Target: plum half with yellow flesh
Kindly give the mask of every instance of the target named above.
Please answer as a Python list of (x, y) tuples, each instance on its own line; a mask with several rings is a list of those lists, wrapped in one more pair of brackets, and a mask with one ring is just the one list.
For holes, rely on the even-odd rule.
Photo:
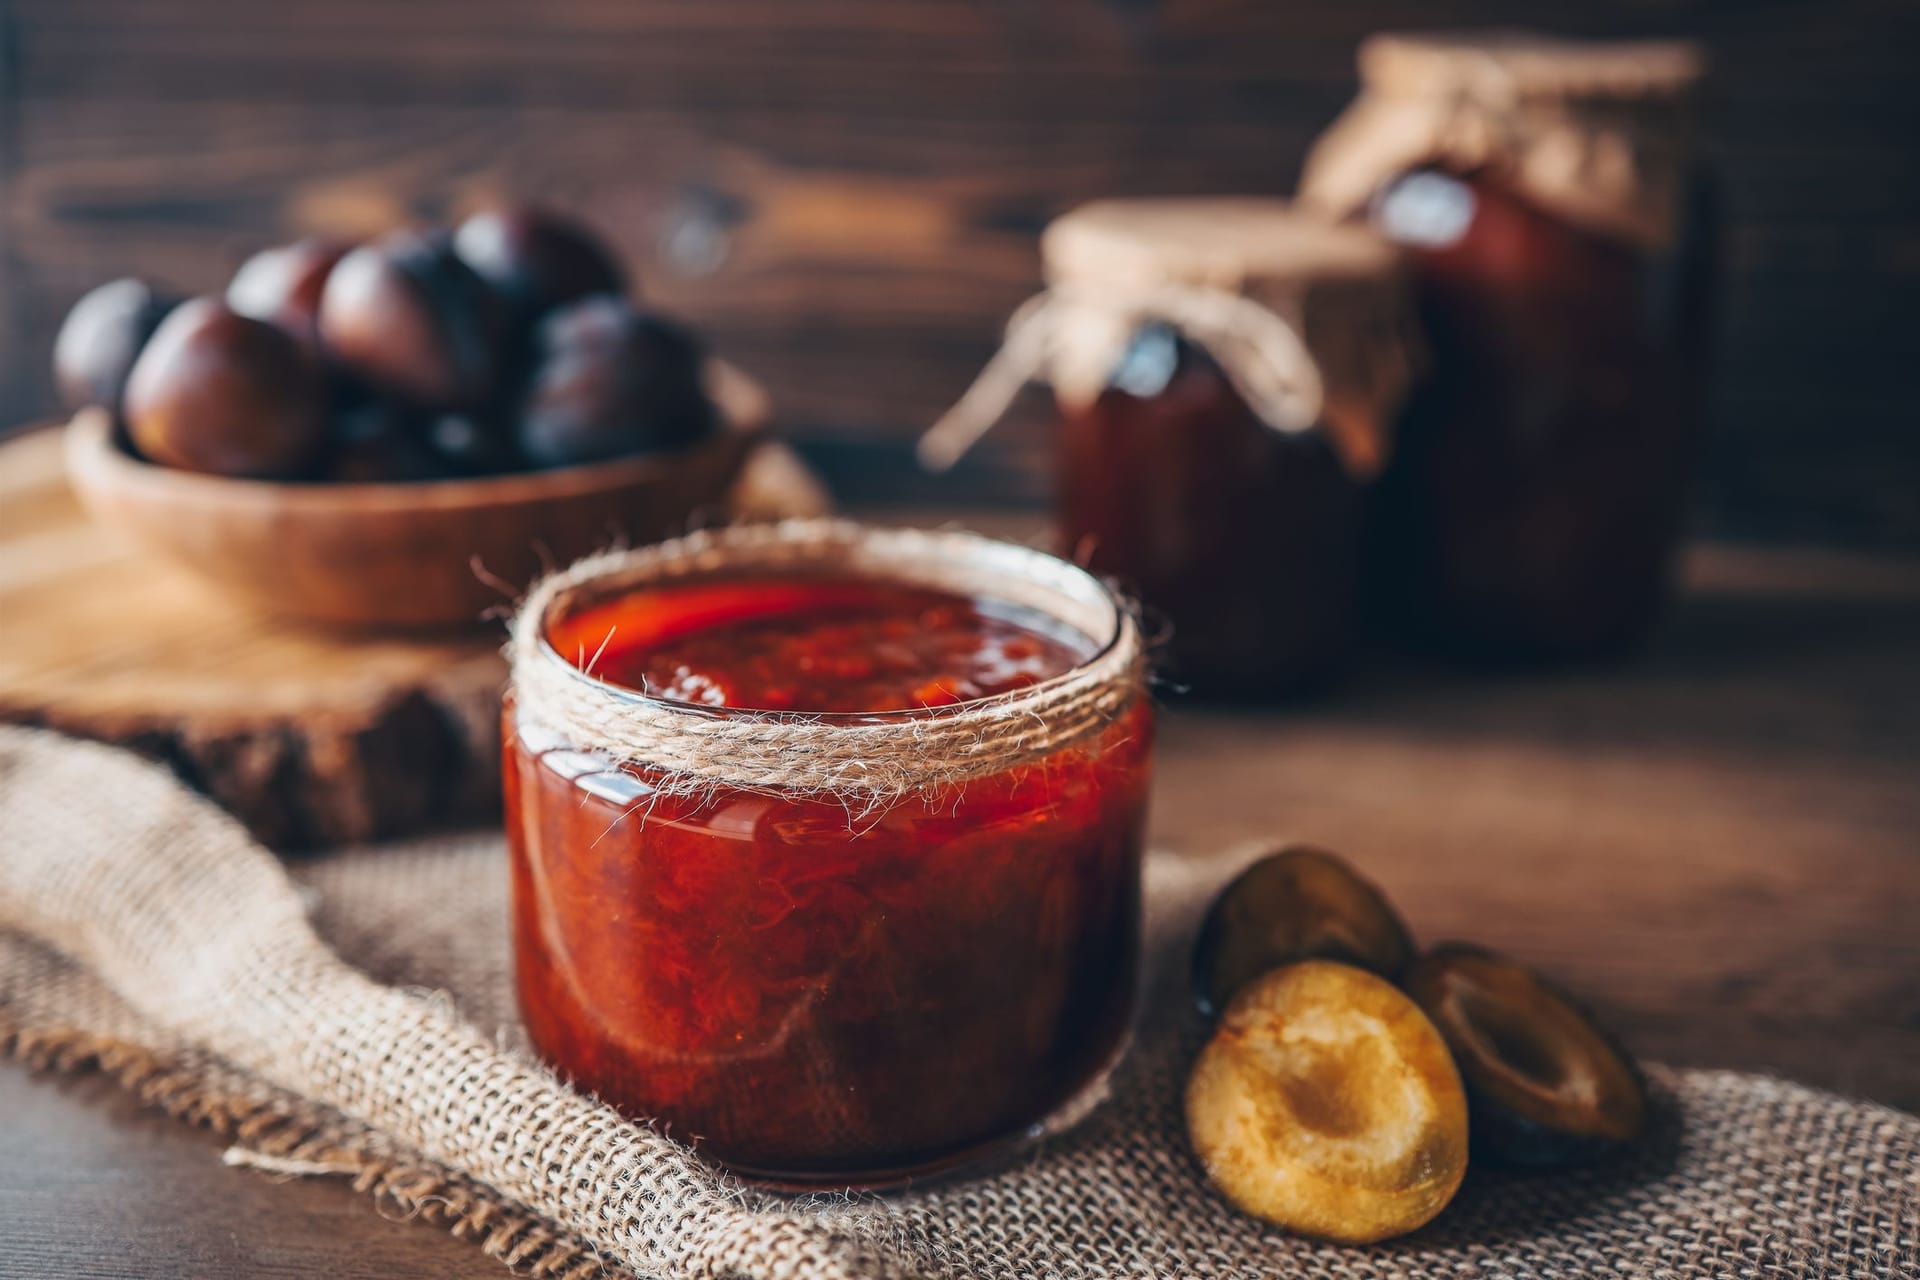
[(1452, 1199), (1465, 1173), (1468, 1153), (1467, 1104), (1458, 1072), (1441, 1036), (1418, 1006), (1388, 982), (1361, 969), (1326, 961), (1307, 961), (1269, 972), (1244, 988), (1234, 999), (1192, 1069), (1185, 1098), (1189, 1139), (1215, 1187), (1238, 1208), (1298, 1234), (1346, 1243), (1368, 1243), (1407, 1233), (1430, 1221)]
[(1408, 930), (1380, 891), (1334, 854), (1307, 847), (1293, 847), (1265, 857), (1249, 866), (1217, 896), (1201, 927), (1195, 949), (1193, 980), (1196, 1001), (1205, 1016), (1217, 1016), (1243, 984), (1280, 965), (1310, 958), (1337, 960), (1393, 979), (1411, 960), (1415, 952)]
[(1475, 1152), (1514, 1166), (1553, 1167), (1588, 1161), (1638, 1137), (1646, 1126), (1647, 1106), (1644, 1083), (1630, 1057), (1566, 994), (1521, 963), (1479, 947), (1453, 942), (1434, 948), (1410, 967), (1402, 985), (1438, 1027), (1454, 1055), (1467, 1088)]

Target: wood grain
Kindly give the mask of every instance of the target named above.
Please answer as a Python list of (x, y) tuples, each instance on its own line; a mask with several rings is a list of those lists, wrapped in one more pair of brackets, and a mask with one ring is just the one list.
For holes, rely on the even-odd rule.
[(20, 1070), (0, 1070), (0, 1113), (9, 1117), (0, 1140), (0, 1220), (9, 1225), (1, 1271), (8, 1276), (100, 1280), (251, 1280), (322, 1275), (339, 1280), (377, 1280), (398, 1276), (429, 1276), (449, 1280), (500, 1280), (508, 1274), (500, 1264), (443, 1232), (383, 1217), (341, 1181), (323, 1180), (294, 1184), (222, 1167), (220, 1141), (150, 1111), (104, 1078), (35, 1078)]
[[(1379, 27), (1540, 23), (1539, 8), (1507, 0), (1279, 5), (1192, 0), (1062, 0), (1058, 3), (711, 0), (705, 3), (477, 0), (297, 0), (268, 6), (235, 0), (0, 0), (12, 61), (0, 75), (0, 218), (0, 407), (19, 418), (47, 404), (45, 352), (59, 314), (88, 285), (129, 270), (211, 289), (252, 246), (299, 231), (367, 232), (409, 217), (442, 217), (499, 192), (531, 192), (592, 214), (638, 267), (648, 294), (699, 322), (722, 352), (764, 378), (796, 430), (810, 439), (866, 441), (893, 453), (961, 388), (993, 345), (1002, 319), (1036, 284), (1034, 234), (1050, 215), (1096, 194), (1288, 191), (1309, 141), (1351, 95), (1353, 45)], [(1726, 182), (1733, 234), (1707, 516), (1714, 529), (1920, 545), (1920, 450), (1915, 450), (1908, 371), (1920, 353), (1920, 171), (1911, 164), (1910, 118), (1920, 114), (1920, 10), (1879, 0), (1840, 0), (1827, 6), (1617, 5), (1581, 0), (1552, 11), (1556, 27), (1594, 34), (1677, 33), (1703, 38), (1718, 67), (1708, 135)], [(1029, 474), (1045, 466), (1037, 434), (1009, 429), (993, 446)]]
[[(525, 524), (504, 523), (525, 489), (539, 495), (532, 505), (576, 504), (547, 528), (542, 553), (595, 550), (621, 531), (646, 535), (628, 499), (663, 482), (616, 461), (609, 485), (574, 471), (449, 485), (436, 501), (503, 528), (475, 528), (480, 560), (496, 573), (439, 589), (428, 599), (467, 626), (378, 633), (279, 619), (259, 606), (272, 590), (236, 591), (219, 560), (234, 537), (252, 538), (250, 570), (340, 592), (351, 606), (362, 590), (421, 591), (417, 578), (446, 568), (400, 563), (382, 539), (409, 534), (406, 553), (427, 547), (446, 557), (449, 532), (425, 498), (396, 522), (376, 526), (379, 493), (308, 494), (323, 511), (295, 519), (283, 495), (219, 495), (202, 511), (203, 486), (234, 483), (167, 472), (134, 479), (131, 487), (191, 480), (182, 492), (144, 498), (147, 543), (87, 518), (68, 482), (72, 440), (51, 428), (0, 443), (0, 720), (34, 724), (127, 746), (163, 760), (238, 816), (271, 848), (290, 850), (388, 837), (494, 814), (499, 794), (498, 731), (504, 626), (481, 609), (504, 610), (531, 577), (541, 557), (525, 555)], [(765, 445), (726, 466), (734, 481), (717, 508), (745, 521), (825, 514), (830, 506), (814, 475), (782, 446)], [(161, 539), (153, 520), (217, 527), (216, 561), (197, 573), (162, 556), (149, 542)], [(756, 387), (741, 381), (723, 394), (745, 424), (761, 417)], [(364, 583), (340, 565), (361, 569), (384, 557), (387, 577)], [(473, 572), (463, 549), (451, 558), (461, 574)], [(362, 622), (368, 607), (343, 611)]]
[(269, 621), (87, 521), (64, 483), (59, 433), (46, 430), (0, 446), (0, 717), (130, 746), (167, 762), (243, 820), (266, 844), (284, 849), (376, 838), (491, 813), (498, 797), (498, 704), (505, 673), (497, 636), (370, 640)]

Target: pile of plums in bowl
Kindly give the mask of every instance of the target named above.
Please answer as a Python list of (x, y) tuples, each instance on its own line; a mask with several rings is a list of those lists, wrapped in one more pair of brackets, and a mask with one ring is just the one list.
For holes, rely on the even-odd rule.
[(358, 246), (312, 240), (263, 251), (242, 265), (222, 296), (178, 301), (137, 280), (115, 281), (83, 297), (56, 340), (54, 368), (75, 415), (66, 433), (67, 476), (85, 509), (132, 544), (174, 562), (244, 607), (289, 619), (364, 629), (477, 626), (546, 569), (620, 542), (644, 544), (735, 513), (733, 491), (772, 418), (769, 399), (746, 373), (702, 354), (699, 343), (673, 320), (634, 304), (618, 261), (585, 226), (547, 211), (514, 207), (477, 214), (452, 231), (404, 230)]
[(160, 466), (229, 477), (300, 482), (406, 482), (541, 470), (686, 449), (716, 430), (699, 343), (673, 320), (630, 302), (627, 275), (605, 245), (579, 221), (533, 207), (511, 207), (477, 213), (451, 231), (408, 229), (359, 245), (312, 239), (261, 251), (243, 263), (222, 295), (180, 300), (136, 279), (116, 280), (85, 295), (70, 312), (55, 343), (55, 374), (69, 409), (97, 406), (115, 417), (119, 447)]

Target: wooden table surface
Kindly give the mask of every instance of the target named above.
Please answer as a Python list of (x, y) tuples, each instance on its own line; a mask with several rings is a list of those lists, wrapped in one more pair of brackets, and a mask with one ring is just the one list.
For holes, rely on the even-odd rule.
[[(1689, 595), (1653, 655), (1633, 667), (1574, 675), (1486, 678), (1387, 664), (1319, 705), (1263, 713), (1170, 708), (1164, 719), (1155, 819), (1156, 845), (1196, 859), (1279, 838), (1309, 839), (1349, 853), (1392, 892), (1422, 937), (1472, 936), (1534, 960), (1592, 999), (1643, 1055), (1672, 1063), (1764, 1069), (1920, 1111), (1920, 565), (1802, 553), (1704, 549), (1691, 558)], [(344, 1186), (278, 1182), (221, 1166), (217, 1142), (150, 1115), (97, 1080), (40, 1079), (0, 1069), (0, 1274), (28, 1276), (495, 1276), (500, 1267), (430, 1227), (385, 1220)]]

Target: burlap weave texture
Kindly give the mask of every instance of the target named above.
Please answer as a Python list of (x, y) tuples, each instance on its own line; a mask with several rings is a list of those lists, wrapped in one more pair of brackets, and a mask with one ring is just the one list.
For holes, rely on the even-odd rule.
[(1237, 1215), (1206, 1189), (1181, 1137), (1178, 1087), (1199, 1036), (1175, 973), (1197, 906), (1231, 867), (1150, 863), (1150, 950), (1162, 958), (1135, 1054), (1117, 1076), (1112, 1100), (1074, 1132), (999, 1170), (890, 1197), (785, 1199), (732, 1186), (675, 1144), (616, 1120), (517, 1055), (505, 950), (505, 872), (498, 840), (479, 836), (339, 855), (293, 868), (297, 888), (225, 818), (131, 757), (34, 733), (0, 731), (0, 1036), (21, 1056), (68, 1066), (97, 1061), (161, 1106), (231, 1132), (243, 1160), (345, 1176), (404, 1203), (453, 1205), (444, 1215), (495, 1253), (547, 1274), (590, 1275), (606, 1268), (653, 1275), (1023, 1277), (1521, 1277), (1920, 1276), (1920, 1118), (1776, 1081), (1728, 1073), (1655, 1071), (1661, 1099), (1657, 1133), (1634, 1158), (1576, 1175), (1521, 1178), (1474, 1173), (1460, 1199), (1431, 1228), (1395, 1245), (1363, 1250), (1310, 1245)]

